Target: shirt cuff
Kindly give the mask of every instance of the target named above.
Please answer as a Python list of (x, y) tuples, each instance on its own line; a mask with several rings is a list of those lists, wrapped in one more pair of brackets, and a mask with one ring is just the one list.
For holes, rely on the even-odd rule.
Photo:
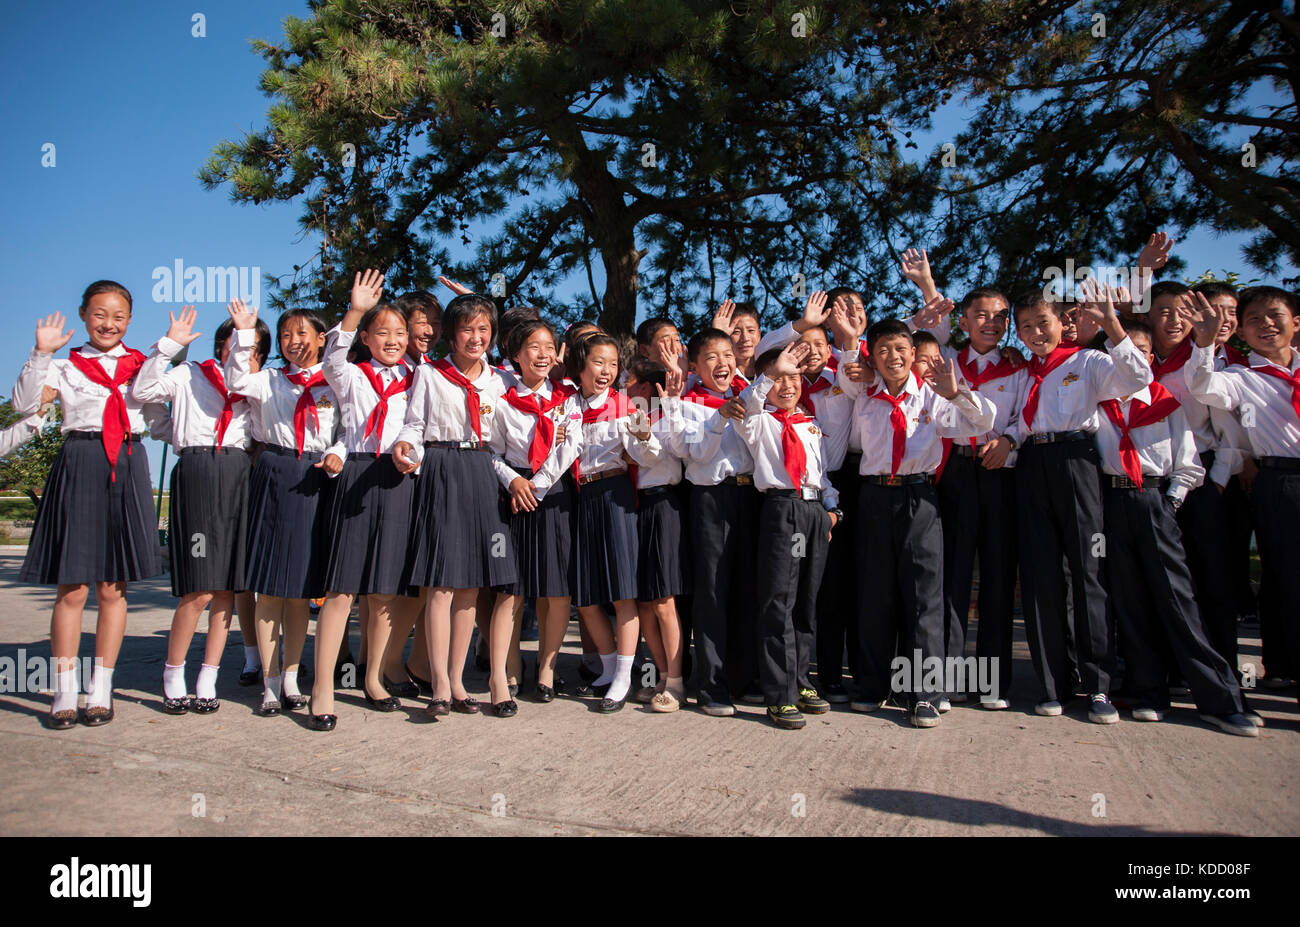
[(170, 359), (180, 353), (184, 346), (164, 335), (158, 342), (157, 347), (160, 354)]
[(235, 342), (236, 346), (244, 348), (251, 348), (256, 344), (257, 336), (256, 329), (235, 329)]

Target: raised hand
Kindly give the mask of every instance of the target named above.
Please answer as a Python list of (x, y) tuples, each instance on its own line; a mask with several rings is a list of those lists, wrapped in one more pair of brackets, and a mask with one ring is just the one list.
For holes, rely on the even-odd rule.
[(236, 329), (243, 330), (254, 328), (257, 320), (257, 309), (248, 307), (241, 299), (234, 299), (226, 306)]
[(832, 332), (832, 336), (837, 346), (842, 350), (849, 350), (858, 336), (848, 316), (848, 300), (841, 297), (836, 300), (829, 313), (828, 326)]
[(913, 247), (905, 250), (900, 256), (900, 268), (904, 277), (923, 289), (925, 283), (933, 281), (927, 253), (923, 248), (919, 250)]
[(350, 312), (365, 313), (378, 304), (382, 296), (384, 279), (384, 275), (373, 269), (368, 269), (355, 275), (351, 295)]
[(53, 313), (38, 322), (35, 334), (35, 346), (40, 353), (47, 354), (55, 353), (67, 344), (74, 334), (73, 330), (63, 331), (66, 320), (62, 313)]
[(685, 347), (678, 341), (673, 342), (663, 341), (656, 344), (659, 360), (666, 369), (665, 384), (667, 396), (680, 396), (684, 384), (683, 359), (686, 353)]
[(768, 376), (774, 379), (778, 377), (798, 374), (811, 351), (811, 347), (803, 342), (797, 341), (789, 344), (784, 348), (768, 372)]
[(197, 313), (192, 306), (184, 306), (179, 317), (169, 311), (170, 325), (166, 337), (185, 347), (200, 337), (201, 333), (193, 332), (192, 328), (197, 318)]
[(800, 323), (795, 326), (796, 330), (802, 333), (815, 328), (822, 327), (825, 323), (828, 315), (827, 300), (827, 295), (824, 291), (818, 290), (810, 294), (806, 303)]
[(869, 359), (844, 365), (845, 373), (850, 381), (869, 385), (874, 382), (875, 378), (874, 368)]
[(745, 406), (742, 400), (738, 397), (733, 397), (725, 402), (718, 408), (718, 412), (722, 417), (738, 421), (745, 419)]
[(1180, 295), (1177, 307), (1179, 316), (1191, 324), (1196, 344), (1201, 347), (1209, 347), (1214, 343), (1221, 326), (1228, 320), (1226, 307), (1217, 306), (1209, 302), (1203, 294), (1196, 292)]
[(714, 314), (711, 327), (726, 332), (729, 336), (734, 326), (734, 313), (735, 305), (733, 301), (728, 298), (717, 309)]
[(937, 294), (933, 297), (927, 300), (919, 311), (912, 318), (913, 325), (919, 329), (929, 330), (939, 327), (947, 315), (953, 311), (955, 305), (951, 299), (944, 298), (941, 294)]
[(1114, 302), (1120, 291), (1114, 288), (1100, 284), (1093, 276), (1082, 281), (1082, 299), (1078, 311), (1081, 319), (1086, 316), (1098, 322), (1111, 341), (1117, 344), (1125, 338), (1126, 334), (1119, 322)]
[(639, 404), (634, 406), (626, 420), (627, 433), (639, 441), (645, 441), (649, 439), (651, 434), (651, 427), (649, 417), (644, 409)]
[(1139, 268), (1160, 269), (1167, 263), (1174, 240), (1162, 232), (1156, 232), (1151, 235), (1148, 241), (1139, 254), (1137, 263)]
[(473, 291), (465, 286), (451, 280), (445, 276), (440, 276), (438, 281), (458, 295), (467, 295)]
[(957, 365), (941, 355), (931, 366), (933, 377), (932, 386), (937, 393), (947, 399), (951, 400), (958, 394)]

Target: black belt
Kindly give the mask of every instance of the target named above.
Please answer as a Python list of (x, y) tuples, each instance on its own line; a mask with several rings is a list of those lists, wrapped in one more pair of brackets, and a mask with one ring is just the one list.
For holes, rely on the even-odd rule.
[(425, 449), (432, 448), (485, 451), (491, 449), (485, 444), (476, 440), (466, 440), (464, 441), (429, 441), (424, 443)]
[(865, 483), (873, 485), (897, 487), (897, 486), (921, 484), (933, 484), (935, 479), (934, 473), (914, 473), (910, 474), (892, 476), (882, 475), (865, 475), (861, 477)]
[(764, 494), (769, 496), (785, 498), (794, 498), (801, 499), (805, 501), (816, 501), (820, 502), (822, 498), (822, 491), (817, 489), (807, 487), (801, 490), (779, 488), (764, 490)]
[(247, 455), (248, 452), (243, 448), (235, 446), (225, 446), (221, 447), (213, 446), (189, 446), (180, 449), (177, 453), (182, 456), (200, 453), (209, 454), (236, 453), (235, 452)]
[(585, 485), (592, 482), (627, 474), (626, 469), (620, 468), (615, 469), (609, 469), (589, 475), (584, 475), (579, 478), (579, 485)]
[(1089, 433), (1081, 430), (1071, 430), (1073, 431), (1038, 433), (1027, 435), (1024, 444), (1042, 444), (1063, 443), (1087, 440), (1091, 437)]
[(1171, 479), (1159, 477), (1145, 478), (1141, 486), (1135, 481), (1126, 476), (1119, 476), (1107, 474), (1103, 474), (1103, 485), (1107, 488), (1128, 490), (1149, 489), (1153, 487), (1158, 487), (1161, 493), (1166, 492), (1171, 484)]
[(638, 496), (640, 497), (660, 495), (665, 494), (675, 489), (675, 485), (669, 484), (658, 486), (642, 489), (638, 489)]
[(740, 474), (724, 478), (721, 482), (729, 485), (748, 486), (753, 486), (753, 478), (752, 474)]
[(951, 453), (957, 456), (972, 458), (977, 458), (977, 448), (973, 447), (967, 443), (963, 443), (959, 444), (954, 442), (951, 449)]
[(383, 452), (347, 452), (347, 460), (374, 460), (381, 457), (391, 457), (391, 454)]
[(1300, 458), (1290, 457), (1266, 456), (1257, 458), (1256, 462), (1259, 467), (1263, 469), (1269, 469), (1287, 472), (1300, 472)]
[[(102, 431), (69, 431), (64, 436), (64, 440), (91, 440), (102, 441)], [(124, 434), (124, 439), (132, 441), (141, 441), (144, 435), (129, 434)]]

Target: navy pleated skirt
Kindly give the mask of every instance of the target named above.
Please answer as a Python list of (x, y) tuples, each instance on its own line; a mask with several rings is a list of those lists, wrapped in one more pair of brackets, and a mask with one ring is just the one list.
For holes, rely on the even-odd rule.
[(24, 583), (63, 585), (102, 582), (129, 582), (157, 576), (163, 572), (154, 499), (149, 478), (149, 464), (145, 448), (137, 442), (123, 443), (118, 455), (114, 482), (99, 432), (69, 432), (48, 476), (19, 578)]
[(315, 598), (323, 595), (327, 541), (326, 528), (333, 483), (323, 469), (314, 466), (323, 456), (321, 452), (305, 452), (299, 457), (294, 449), (268, 444), (258, 457), (250, 479), (246, 581), (249, 589), (263, 595), (291, 598)]
[(676, 485), (638, 492), (638, 601), (650, 601), (687, 593), (690, 588), (690, 567), (687, 532), (685, 528), (686, 501)]
[(490, 454), (481, 450), (426, 446), (416, 490), (417, 503), (408, 558), (408, 583), (414, 586), (460, 589), (488, 587), (505, 590), (517, 581), (516, 557), (509, 526), (502, 514), (500, 502), (501, 486), (494, 471)]
[(197, 592), (241, 591), (246, 588), (245, 571), (247, 555), (247, 514), (250, 478), (252, 467), (247, 452), (240, 448), (193, 447), (181, 449), (171, 477), (169, 548), (170, 552), (172, 594), (178, 597)]
[(330, 593), (393, 595), (407, 595), (415, 591), (405, 581), (405, 570), (415, 506), (416, 476), (398, 472), (390, 454), (379, 455), (355, 453), (349, 454), (334, 490), (327, 519), (329, 543), (325, 589)]
[[(570, 597), (570, 570), (572, 555), (572, 528), (576, 493), (570, 476), (566, 475), (551, 487), (533, 512), (510, 513), (508, 496), (504, 503), (509, 520), (518, 566), (518, 578), (509, 591), (527, 597)], [(522, 477), (531, 478), (532, 470), (516, 468)]]
[(573, 558), (573, 599), (576, 606), (599, 605), (638, 597), (638, 555), (639, 543), (636, 492), (627, 474), (621, 474), (579, 486)]

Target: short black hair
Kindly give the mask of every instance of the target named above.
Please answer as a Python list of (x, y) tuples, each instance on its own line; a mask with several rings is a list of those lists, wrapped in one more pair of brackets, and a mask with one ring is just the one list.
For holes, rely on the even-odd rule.
[(105, 293), (115, 293), (121, 296), (127, 303), (129, 313), (133, 308), (133, 301), (130, 291), (123, 285), (111, 280), (98, 280), (87, 286), (82, 295), (79, 311), (84, 311), (87, 307), (90, 300), (93, 296)]
[(403, 314), (408, 321), (412, 312), (417, 311), (422, 312), (431, 323), (441, 323), (443, 309), (438, 299), (432, 294), (422, 290), (417, 290), (400, 296), (392, 302), (393, 307)]
[(1134, 316), (1120, 317), (1120, 323), (1125, 332), (1131, 335), (1136, 333), (1145, 335), (1153, 343), (1154, 334), (1152, 326), (1145, 319)]
[(687, 352), (689, 361), (695, 361), (707, 343), (716, 340), (726, 340), (730, 345), (730, 335), (722, 330), (710, 327), (698, 332), (691, 337), (687, 345)]
[[(305, 320), (319, 334), (326, 334), (327, 328), (324, 321), (316, 312), (305, 309), (295, 309), (287, 311), (280, 315), (277, 321), (276, 336), (275, 340), (278, 348), (285, 327), (292, 321), (300, 319)], [(281, 351), (279, 356), (283, 360), (287, 360)]]
[(660, 386), (666, 386), (666, 380), (667, 368), (659, 361), (644, 357), (636, 357), (628, 367), (628, 373), (640, 383), (656, 384)]
[(676, 324), (666, 316), (657, 316), (646, 319), (638, 326), (635, 333), (636, 341), (639, 346), (647, 346), (653, 343), (658, 332), (667, 326), (677, 329)]
[(755, 360), (755, 372), (761, 374), (766, 373), (769, 368), (775, 363), (784, 350), (784, 347), (776, 347), (766, 351)]
[(1190, 288), (1180, 282), (1171, 280), (1167, 280), (1154, 283), (1150, 290), (1150, 299), (1153, 301), (1157, 298), (1168, 295), (1179, 296), (1187, 294), (1191, 292)]
[(831, 308), (840, 296), (851, 296), (855, 295), (862, 299), (861, 293), (855, 289), (847, 286), (835, 286), (826, 292), (826, 305)]
[[(536, 307), (529, 305), (518, 305), (506, 310), (500, 314), (498, 344), (502, 346), (509, 344), (511, 332), (520, 325), (526, 322), (540, 319), (540, 312)], [(510, 359), (511, 355), (507, 354), (505, 358)]]
[(1041, 289), (1033, 289), (1020, 294), (1013, 304), (1013, 318), (1017, 324), (1020, 316), (1024, 312), (1045, 308), (1052, 312), (1060, 319), (1064, 319), (1069, 310), (1068, 304), (1063, 301), (1051, 300), (1045, 297)]
[(988, 298), (1001, 300), (1009, 308), (1010, 302), (1004, 294), (999, 290), (990, 286), (983, 286), (972, 290), (963, 297), (958, 306), (958, 316), (964, 316), (967, 310), (975, 301)]
[(915, 344), (913, 340), (914, 336), (905, 323), (897, 319), (883, 319), (872, 324), (867, 331), (868, 351), (873, 351), (877, 342), (885, 338), (900, 336), (906, 337)]
[(1237, 288), (1227, 283), (1216, 281), (1211, 281), (1196, 284), (1191, 288), (1192, 292), (1198, 293), (1210, 300), (1220, 296), (1229, 296), (1236, 300), (1239, 296)]
[[(442, 322), (445, 331), (453, 337), (460, 323), (480, 315), (486, 316), (489, 322), (491, 334), (490, 348), (496, 341), (498, 330), (498, 319), (496, 305), (493, 300), (480, 294), (471, 293), (458, 296), (452, 299), (444, 310)], [(444, 338), (450, 343), (451, 338)]]
[(911, 335), (914, 346), (918, 348), (924, 345), (933, 345), (940, 348), (940, 344), (937, 338), (929, 332), (924, 330), (918, 330), (911, 333)]
[(750, 302), (734, 302), (733, 311), (733, 317), (744, 316), (749, 316), (755, 319), (756, 323), (760, 321), (760, 316), (758, 310)]
[(578, 337), (566, 352), (566, 371), (573, 383), (578, 383), (581, 373), (585, 367), (588, 357), (594, 348), (601, 346), (612, 347), (618, 355), (621, 349), (618, 340), (606, 333), (600, 330)]
[(555, 331), (549, 323), (539, 318), (533, 318), (524, 320), (513, 326), (505, 337), (505, 347), (504, 354), (505, 358), (513, 363), (524, 345), (538, 330), (546, 330), (550, 335), (553, 342), (556, 340)]
[[(260, 366), (264, 365), (270, 353), (271, 345), (271, 335), (269, 327), (263, 319), (257, 318), (254, 328), (257, 334), (257, 340), (255, 346), (255, 352)], [(221, 355), (225, 345), (234, 329), (234, 319), (227, 318), (218, 326), (214, 338), (213, 357), (220, 363)]]
[(1300, 305), (1295, 294), (1277, 287), (1265, 285), (1247, 287), (1240, 292), (1238, 307), (1238, 317), (1244, 319), (1245, 310), (1251, 305), (1257, 302), (1273, 300), (1281, 301), (1289, 310), (1294, 317), (1300, 315)]

